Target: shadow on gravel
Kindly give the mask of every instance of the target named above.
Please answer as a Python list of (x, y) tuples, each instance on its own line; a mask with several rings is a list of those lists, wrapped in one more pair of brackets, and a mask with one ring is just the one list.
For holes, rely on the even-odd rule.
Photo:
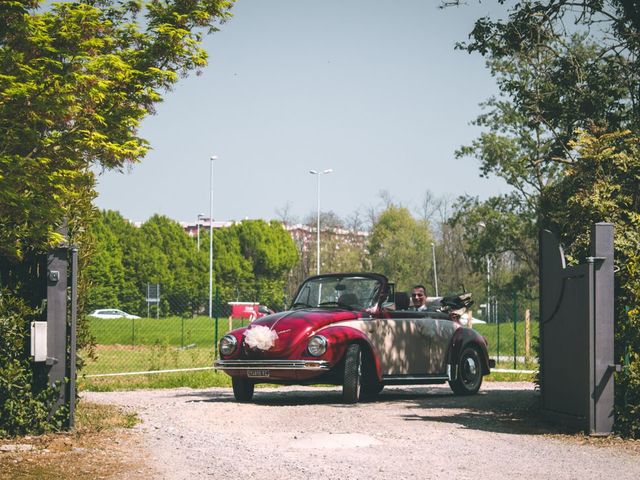
[(558, 433), (558, 428), (544, 422), (539, 416), (539, 398), (535, 392), (528, 390), (489, 390), (473, 396), (461, 397), (450, 395), (429, 395), (414, 399), (414, 405), (410, 407), (411, 413), (404, 413), (399, 416), (407, 421), (416, 421), (450, 423), (454, 423), (469, 429), (501, 433), (524, 434), (543, 434)]
[[(257, 388), (251, 404), (269, 406), (293, 406), (316, 405), (330, 405), (334, 404), (338, 407), (349, 407), (341, 403), (341, 392), (338, 390), (317, 388), (310, 390), (264, 390)], [(200, 397), (187, 400), (187, 403), (194, 402), (237, 403), (230, 388), (223, 392), (194, 391), (193, 393), (184, 393), (179, 397)]]
[[(377, 404), (397, 405), (394, 414), (404, 421), (413, 421), (451, 423), (470, 429), (501, 433), (522, 434), (542, 434), (559, 433), (559, 429), (543, 422), (538, 415), (538, 396), (532, 389), (493, 389), (481, 390), (479, 394), (471, 396), (454, 396), (448, 388), (429, 387), (397, 387), (387, 388), (377, 397), (352, 405), (344, 405), (341, 400), (341, 392), (340, 388), (282, 389), (265, 389), (257, 388), (251, 404), (264, 407), (330, 405), (340, 409), (370, 407), (375, 409)], [(179, 396), (191, 398), (186, 402), (197, 402), (236, 403), (231, 389), (211, 391), (197, 391), (186, 393)]]

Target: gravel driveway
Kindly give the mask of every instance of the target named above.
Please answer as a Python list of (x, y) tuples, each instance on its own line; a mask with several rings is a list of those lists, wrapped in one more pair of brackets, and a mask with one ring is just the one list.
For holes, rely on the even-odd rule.
[(91, 401), (122, 405), (137, 412), (143, 421), (137, 428), (160, 478), (173, 479), (211, 478), (222, 479), (429, 479), (433, 478), (462, 479), (512, 478), (601, 479), (605, 476), (633, 480), (640, 479), (640, 452), (620, 442), (592, 441), (587, 437), (557, 435), (546, 426), (537, 423), (527, 412), (537, 402), (532, 384), (486, 382), (477, 396), (455, 398), (446, 386), (387, 387), (376, 401), (351, 405), (341, 405), (339, 388), (288, 387), (257, 389), (252, 404), (237, 404), (230, 389), (218, 388), (200, 390), (184, 389), (101, 393), (84, 391), (82, 397)]

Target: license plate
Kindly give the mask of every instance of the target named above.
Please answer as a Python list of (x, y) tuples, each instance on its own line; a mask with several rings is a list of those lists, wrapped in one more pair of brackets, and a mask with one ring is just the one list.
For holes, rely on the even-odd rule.
[(271, 372), (267, 369), (250, 369), (252, 370), (247, 370), (247, 376), (253, 378), (262, 378), (269, 377)]

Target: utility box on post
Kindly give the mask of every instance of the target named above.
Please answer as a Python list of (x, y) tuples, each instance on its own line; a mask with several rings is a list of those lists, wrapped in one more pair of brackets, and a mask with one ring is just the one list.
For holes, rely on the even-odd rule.
[(46, 362), (47, 356), (47, 322), (39, 321), (31, 322), (31, 337), (30, 352), (34, 362)]

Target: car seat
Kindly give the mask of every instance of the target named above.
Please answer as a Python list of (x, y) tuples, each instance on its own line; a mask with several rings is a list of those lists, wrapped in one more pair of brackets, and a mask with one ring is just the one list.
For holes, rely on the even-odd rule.
[(356, 294), (350, 293), (344, 293), (339, 297), (338, 302), (340, 304), (348, 305), (349, 306), (359, 308), (361, 306), (358, 298)]
[(410, 299), (408, 293), (403, 291), (394, 293), (394, 302), (396, 306), (396, 310), (408, 310), (410, 305)]

